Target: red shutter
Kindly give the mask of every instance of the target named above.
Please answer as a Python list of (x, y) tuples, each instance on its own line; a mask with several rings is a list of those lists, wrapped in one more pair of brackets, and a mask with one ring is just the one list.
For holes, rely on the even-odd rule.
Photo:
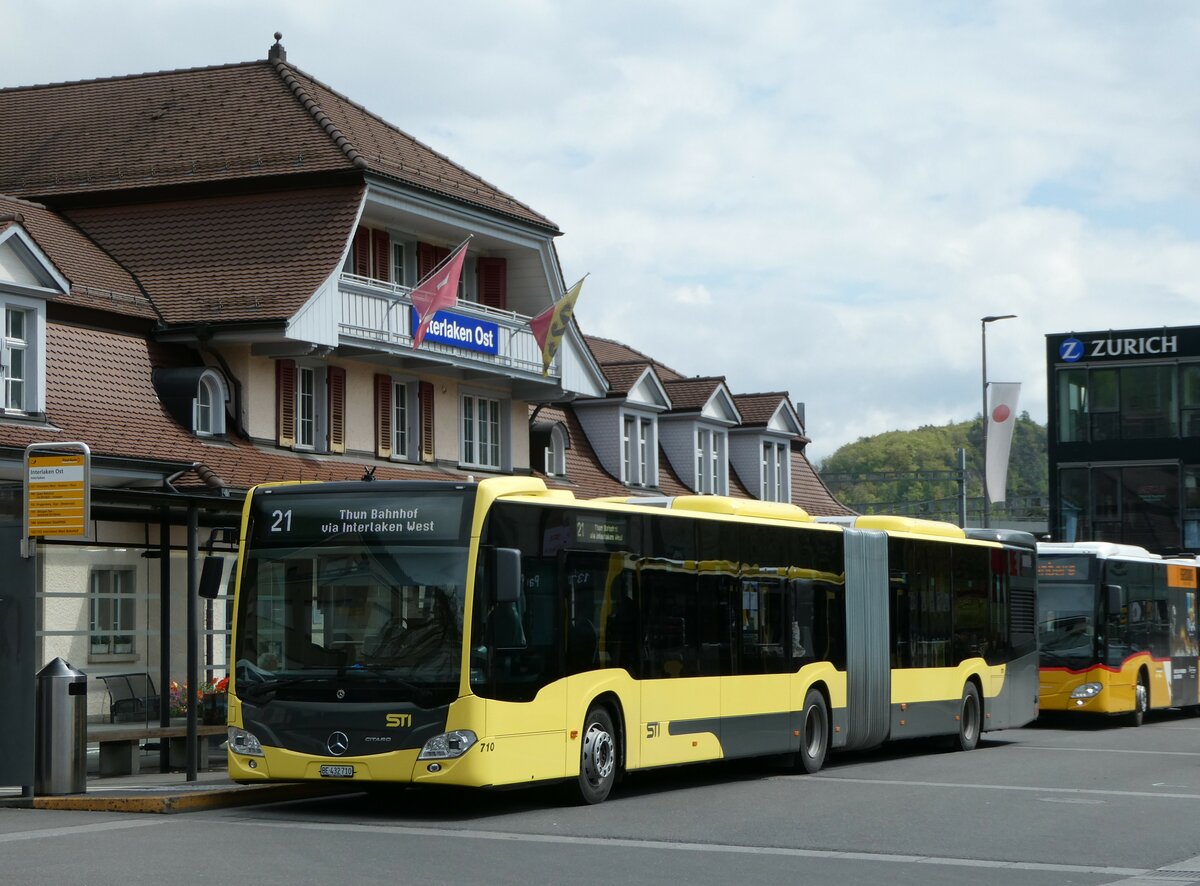
[(372, 230), (373, 278), (387, 282), (391, 280), (391, 270), (390, 237), (387, 232), (379, 230)]
[(423, 461), (434, 461), (434, 388), (432, 383), (426, 382), (420, 382), (418, 388), (418, 402), (420, 413), (421, 436), (420, 443), (421, 457)]
[(277, 444), (282, 447), (291, 447), (295, 446), (296, 400), (296, 365), (294, 360), (281, 359), (276, 362), (277, 428)]
[(353, 241), (353, 270), (356, 275), (364, 277), (370, 277), (370, 230), (360, 226), (355, 233)]
[(480, 257), (477, 261), (476, 267), (478, 284), (478, 302), (486, 306), (501, 309), (507, 309), (506, 272), (506, 259), (499, 257)]
[(437, 248), (427, 243), (417, 243), (417, 278), (421, 279), (431, 272), (436, 265), (439, 259), (435, 257)]
[(382, 458), (391, 458), (393, 451), (393, 421), (392, 380), (390, 376), (382, 374), (375, 374), (375, 410), (376, 442), (376, 456)]
[(346, 449), (345, 424), (345, 402), (346, 372), (343, 367), (332, 366), (328, 368), (327, 378), (329, 431), (328, 450), (333, 453), (344, 453)]

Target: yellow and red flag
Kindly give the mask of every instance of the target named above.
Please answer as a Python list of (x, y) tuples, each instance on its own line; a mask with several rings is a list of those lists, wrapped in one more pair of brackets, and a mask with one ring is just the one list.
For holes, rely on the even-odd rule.
[(558, 301), (530, 321), (530, 326), (542, 352), (543, 366), (543, 375), (548, 377), (550, 365), (560, 346), (562, 337), (573, 314), (574, 307), (586, 275)]

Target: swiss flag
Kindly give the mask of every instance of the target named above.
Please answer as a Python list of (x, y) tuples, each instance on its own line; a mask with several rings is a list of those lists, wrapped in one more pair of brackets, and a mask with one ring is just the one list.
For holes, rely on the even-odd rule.
[(412, 304), (417, 313), (417, 326), (413, 334), (413, 348), (418, 349), (435, 314), (440, 310), (452, 307), (457, 303), (457, 293), (468, 241), (464, 241), (461, 245), (419, 282), (412, 292)]

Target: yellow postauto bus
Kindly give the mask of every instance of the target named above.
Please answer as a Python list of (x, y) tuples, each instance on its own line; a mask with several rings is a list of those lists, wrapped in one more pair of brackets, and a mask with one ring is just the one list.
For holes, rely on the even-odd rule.
[(1099, 542), (1039, 543), (1040, 710), (1047, 713), (1069, 711), (1123, 716), (1130, 725), (1140, 726), (1148, 710), (1172, 707), (1196, 708), (1200, 703), (1200, 682), (1196, 679), (1200, 646), (1197, 639), (1197, 568), (1195, 558), (1164, 557), (1135, 546)]
[(948, 525), (888, 517), (822, 524), (793, 506), (710, 496), (584, 501), (530, 478), (495, 478), (476, 483), (376, 482), (268, 485), (253, 489), (245, 504), (237, 573), (229, 709), (229, 773), (236, 782), (330, 780), (504, 787), (561, 781), (579, 802), (601, 803), (623, 772), (733, 758), (777, 754), (803, 772), (817, 772), (831, 749), (871, 747), (891, 738), (941, 736), (961, 749), (973, 748), (984, 731), (1024, 725), (1036, 716), (1035, 551), (1031, 536), (965, 532)]

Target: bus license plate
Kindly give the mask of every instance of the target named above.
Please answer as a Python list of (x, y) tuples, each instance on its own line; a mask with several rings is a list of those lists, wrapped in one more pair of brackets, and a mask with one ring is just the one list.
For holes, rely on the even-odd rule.
[(354, 774), (354, 767), (351, 765), (321, 765), (319, 772), (321, 777), (340, 778), (352, 778)]

